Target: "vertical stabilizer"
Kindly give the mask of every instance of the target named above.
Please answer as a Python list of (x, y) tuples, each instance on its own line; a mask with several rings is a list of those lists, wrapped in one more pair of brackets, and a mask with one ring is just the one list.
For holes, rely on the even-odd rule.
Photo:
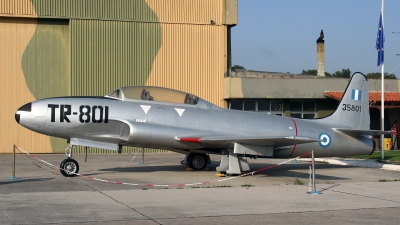
[(325, 118), (323, 120), (328, 123), (334, 123), (338, 127), (346, 127), (354, 129), (366, 130), (370, 130), (369, 100), (368, 83), (367, 79), (364, 74), (357, 72), (352, 75), (349, 83), (339, 104), (336, 110), (332, 115)]

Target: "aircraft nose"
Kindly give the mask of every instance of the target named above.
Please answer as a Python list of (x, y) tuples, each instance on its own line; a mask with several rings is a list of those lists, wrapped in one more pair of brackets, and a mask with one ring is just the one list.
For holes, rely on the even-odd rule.
[(31, 112), (32, 106), (31, 108), (32, 104), (30, 103), (28, 103), (19, 108), (15, 114), (15, 119), (19, 124), (20, 122), (20, 112)]

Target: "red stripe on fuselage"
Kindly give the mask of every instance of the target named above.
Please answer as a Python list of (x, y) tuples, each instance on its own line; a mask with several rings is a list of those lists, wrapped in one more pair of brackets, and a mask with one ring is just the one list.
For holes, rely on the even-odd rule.
[(180, 138), (181, 143), (182, 142), (186, 142), (199, 143), (200, 138)]
[(297, 125), (294, 119), (292, 118), (291, 118), (294, 124), (296, 133), (296, 137), (298, 134), (298, 132)]
[[(296, 135), (297, 137), (298, 133), (297, 125), (294, 119), (292, 118), (291, 118), (294, 124), (295, 128)], [(289, 158), (292, 157), (292, 156), (294, 153), (297, 145), (295, 144), (289, 157)]]

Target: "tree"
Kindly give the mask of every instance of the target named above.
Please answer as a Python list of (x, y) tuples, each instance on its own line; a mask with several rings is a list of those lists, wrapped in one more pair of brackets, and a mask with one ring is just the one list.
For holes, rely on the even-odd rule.
[[(381, 73), (369, 73), (365, 76), (369, 79), (381, 79)], [(394, 74), (384, 73), (384, 79), (397, 79), (397, 78)]]
[(235, 65), (231, 68), (236, 69), (241, 69), (245, 70), (246, 69), (242, 66), (238, 65)]
[(337, 71), (332, 74), (332, 77), (346, 78), (350, 78), (351, 74), (351, 72), (349, 68), (347, 69), (342, 69), (342, 71)]
[[(349, 68), (345, 69), (340, 70), (342, 71), (337, 71), (332, 74), (325, 72), (325, 76), (327, 77), (346, 78), (350, 78), (351, 74), (351, 72)], [(366, 74), (366, 77), (369, 79), (381, 79), (381, 73), (375, 73), (370, 73)], [(317, 70), (313, 69), (308, 69), (310, 70), (302, 70), (301, 74), (304, 75), (317, 75)], [(397, 77), (395, 75), (395, 74), (384, 73), (384, 79), (397, 79)]]
[(302, 70), (301, 74), (304, 75), (317, 75), (317, 70), (313, 69), (309, 70)]
[[(317, 70), (313, 69), (309, 70), (302, 70), (301, 74), (304, 75), (317, 75)], [(325, 76), (330, 77), (331, 77), (331, 74), (327, 72), (325, 72)]]

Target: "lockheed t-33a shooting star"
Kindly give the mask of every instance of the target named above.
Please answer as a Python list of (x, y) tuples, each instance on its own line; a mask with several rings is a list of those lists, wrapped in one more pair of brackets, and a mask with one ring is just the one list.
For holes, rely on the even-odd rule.
[(368, 83), (366, 77), (360, 73), (355, 73), (351, 78), (343, 97), (335, 112), (328, 117), (317, 119), (300, 119), (253, 112), (224, 109), (210, 103), (194, 95), (166, 88), (145, 86), (122, 87), (103, 97), (60, 97), (43, 99), (28, 103), (19, 108), (15, 114), (16, 121), (21, 125), (33, 131), (46, 135), (67, 139), (69, 146), (66, 150), (67, 158), (60, 165), (60, 172), (65, 176), (73, 176), (79, 171), (79, 164), (71, 158), (73, 146), (82, 146), (109, 149), (121, 152), (123, 146), (130, 146), (170, 150), (187, 155), (182, 162), (195, 170), (203, 170), (210, 161), (209, 154), (219, 154), (223, 156), (216, 170), (228, 174), (239, 174), (250, 169), (245, 157), (260, 157), (283, 158), (296, 157), (314, 150), (315, 157), (327, 157), (371, 154), (375, 148), (374, 136), (391, 132), (370, 130)]

